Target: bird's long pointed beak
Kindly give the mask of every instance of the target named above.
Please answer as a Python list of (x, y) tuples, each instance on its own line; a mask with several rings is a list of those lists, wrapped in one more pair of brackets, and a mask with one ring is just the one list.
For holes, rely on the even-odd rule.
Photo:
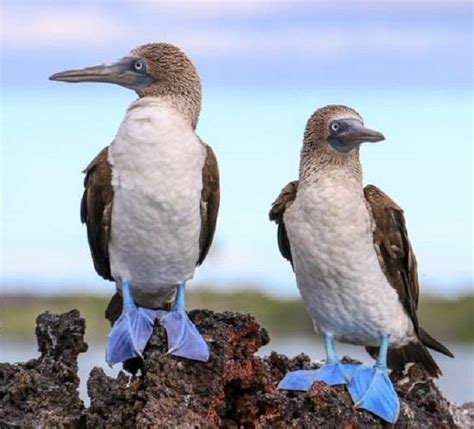
[(385, 138), (384, 135), (380, 132), (364, 127), (361, 123), (355, 122), (351, 122), (351, 123), (347, 130), (340, 134), (338, 138), (341, 143), (346, 144), (360, 144), (366, 142), (378, 142), (386, 139)]
[(120, 85), (131, 89), (135, 89), (148, 85), (152, 79), (148, 75), (141, 73), (134, 72), (132, 65), (134, 58), (125, 57), (110, 65), (100, 65), (81, 69), (71, 70), (55, 73), (48, 78), (54, 81), (59, 81), (75, 83), (80, 82), (90, 82), (111, 83)]

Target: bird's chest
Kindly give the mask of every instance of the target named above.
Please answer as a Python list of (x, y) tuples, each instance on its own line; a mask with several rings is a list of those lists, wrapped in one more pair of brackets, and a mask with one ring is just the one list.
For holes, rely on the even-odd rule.
[(112, 167), (112, 183), (114, 190), (114, 197), (112, 213), (112, 231), (110, 245), (112, 271), (121, 278), (126, 278), (133, 283), (147, 285), (170, 283), (186, 280), (192, 276), (199, 252), (200, 214), (200, 202), (202, 186), (202, 172), (205, 156), (205, 149), (187, 122), (171, 109), (160, 105), (147, 104), (130, 108), (109, 151), (109, 157)]
[(375, 255), (372, 236), (372, 222), (367, 209), (361, 187), (358, 183), (354, 183), (348, 178), (334, 179), (329, 180), (321, 179), (316, 183), (301, 187), (294, 203), (285, 215), (285, 223), (287, 227), (292, 251), (296, 254), (299, 261), (304, 262), (302, 270), (316, 273), (326, 281), (331, 278), (346, 277), (356, 277), (359, 273), (366, 260)]
[(188, 203), (190, 194), (199, 194), (202, 188), (202, 169), (204, 162), (205, 152), (194, 131), (186, 121), (170, 108), (154, 104), (137, 107), (132, 107), (128, 112), (109, 151), (109, 157), (112, 167), (112, 182), (115, 192), (122, 196), (133, 197), (143, 199), (150, 199), (156, 204), (170, 205), (174, 206)]
[[(290, 243), (298, 286), (316, 326), (325, 331), (334, 334), (335, 338), (344, 341), (363, 344), (376, 344), (381, 332), (399, 334), (393, 332), (391, 318), (397, 319), (403, 316), (399, 302), (395, 292), (388, 283), (382, 271), (374, 249), (372, 231), (373, 227), (360, 183), (349, 177), (326, 177), (319, 181), (300, 188), (294, 204), (288, 209), (284, 219)], [(397, 325), (396, 330), (401, 332), (404, 328)]]

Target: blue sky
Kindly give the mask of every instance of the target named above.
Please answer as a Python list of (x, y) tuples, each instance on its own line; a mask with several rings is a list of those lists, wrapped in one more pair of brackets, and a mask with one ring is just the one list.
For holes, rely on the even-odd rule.
[(277, 252), (274, 226), (267, 221), (268, 207), (283, 185), (296, 178), (303, 128), (308, 117), (317, 107), (330, 103), (348, 103), (362, 114), (368, 126), (381, 130), (388, 139), (380, 145), (369, 145), (362, 152), (365, 181), (380, 186), (405, 208), (410, 235), (417, 253), (422, 284), (436, 292), (455, 294), (472, 285), (472, 12), (470, 2), (395, 1), (231, 2), (2, 2), (1, 119), (2, 157), (2, 258), (1, 287), (46, 292), (89, 290), (107, 293), (113, 287), (97, 278), (90, 262), (84, 229), (79, 222), (78, 208), (82, 189), (81, 170), (100, 149), (112, 140), (133, 93), (117, 86), (69, 85), (50, 82), (46, 78), (55, 71), (113, 61), (137, 45), (150, 41), (169, 41), (183, 48), (195, 62), (203, 79), (203, 110), (198, 128), (199, 135), (214, 147), (221, 165), (223, 199), (213, 254), (196, 275), (196, 284), (212, 284), (225, 290), (231, 284), (255, 283), (268, 292), (284, 295), (297, 294), (290, 268)]

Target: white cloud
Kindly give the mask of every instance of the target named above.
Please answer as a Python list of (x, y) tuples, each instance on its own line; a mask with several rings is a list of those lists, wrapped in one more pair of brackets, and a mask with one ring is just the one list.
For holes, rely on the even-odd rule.
[[(214, 56), (256, 55), (289, 57), (311, 55), (323, 60), (330, 60), (346, 54), (347, 50), (368, 53), (375, 52), (402, 53), (406, 55), (435, 51), (440, 48), (466, 46), (465, 34), (454, 29), (440, 27), (435, 32), (432, 27), (399, 25), (395, 26), (376, 24), (361, 27), (357, 22), (340, 26), (333, 19), (327, 23), (323, 20), (313, 23), (306, 22), (302, 25), (280, 23), (269, 25), (245, 25), (240, 21), (234, 26), (223, 27), (218, 15), (223, 13), (238, 17), (246, 14), (269, 13), (285, 15), (285, 10), (292, 5), (294, 9), (305, 3), (282, 1), (275, 2), (250, 0), (238, 1), (179, 1), (164, 0), (156, 2), (144, 1), (127, 3), (132, 13), (134, 4), (153, 11), (138, 21), (139, 25), (130, 26), (128, 21), (111, 14), (112, 2), (102, 2), (102, 7), (88, 5), (68, 7), (32, 6), (28, 8), (10, 5), (3, 10), (1, 38), (4, 47), (41, 49), (69, 47), (74, 48), (97, 48), (127, 42), (132, 44), (158, 40), (164, 40), (178, 45), (191, 54)], [(365, 10), (378, 7), (373, 0), (367, 0), (359, 5)], [(327, 10), (329, 6), (327, 0), (317, 0), (314, 7)], [(421, 6), (422, 2), (409, 3), (401, 1), (397, 8)], [(196, 18), (191, 25), (183, 25), (182, 19)], [(423, 3), (435, 8), (433, 1)], [(210, 18), (204, 26), (202, 17)], [(392, 0), (387, 0), (382, 3), (392, 5)]]
[(2, 45), (11, 48), (48, 48), (90, 46), (96, 47), (106, 45), (120, 39), (124, 31), (123, 27), (119, 22), (95, 9), (71, 8), (63, 9), (56, 7), (49, 8), (45, 7), (39, 8), (30, 7), (28, 8), (19, 8), (3, 9), (2, 14), (2, 22), (1, 37)]

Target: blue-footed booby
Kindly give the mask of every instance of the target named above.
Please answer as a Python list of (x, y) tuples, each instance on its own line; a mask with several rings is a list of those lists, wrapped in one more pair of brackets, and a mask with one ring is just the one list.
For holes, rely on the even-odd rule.
[[(138, 47), (113, 64), (61, 72), (50, 76), (51, 80), (70, 82), (104, 82), (117, 84), (135, 91), (139, 98), (130, 104), (113, 142), (101, 151), (85, 170), (85, 188), (81, 205), (81, 221), (86, 224), (89, 244), (96, 272), (102, 277), (116, 282), (117, 292), (105, 314), (114, 322), (108, 338), (106, 360), (110, 365), (140, 357), (152, 333), (154, 323), (157, 319), (167, 330), (169, 353), (194, 360), (206, 361), (209, 355), (208, 346), (185, 312), (185, 283), (193, 277), (196, 266), (203, 262), (211, 245), (215, 230), (220, 198), (218, 164), (211, 147), (202, 142), (195, 131), (201, 106), (201, 86), (198, 74), (193, 64), (181, 50), (169, 44), (155, 43)], [(162, 309), (175, 298), (170, 312)]]
[[(403, 368), (407, 362), (417, 362), (436, 378), (441, 372), (426, 346), (452, 357), (451, 352), (428, 334), (419, 325), (416, 312), (419, 293), (416, 260), (407, 234), (403, 210), (377, 187), (370, 185), (363, 187), (359, 150), (361, 143), (382, 141), (384, 137), (381, 133), (366, 128), (360, 115), (351, 108), (340, 105), (330, 105), (317, 110), (307, 122), (300, 159), (299, 180), (286, 185), (271, 207), (270, 218), (278, 224), (278, 243), (282, 256), (291, 262), (299, 290), (311, 316), (316, 330), (321, 332), (324, 339), (327, 356), (326, 363), (318, 370), (289, 372), (280, 383), (279, 388), (289, 390), (308, 390), (314, 381), (323, 381), (330, 385), (346, 384), (356, 406), (370, 411), (389, 422), (396, 422), (399, 410), (399, 401), (389, 378), (387, 368)], [(342, 364), (336, 354), (333, 340), (364, 346), (377, 361), (373, 369), (364, 365)]]

